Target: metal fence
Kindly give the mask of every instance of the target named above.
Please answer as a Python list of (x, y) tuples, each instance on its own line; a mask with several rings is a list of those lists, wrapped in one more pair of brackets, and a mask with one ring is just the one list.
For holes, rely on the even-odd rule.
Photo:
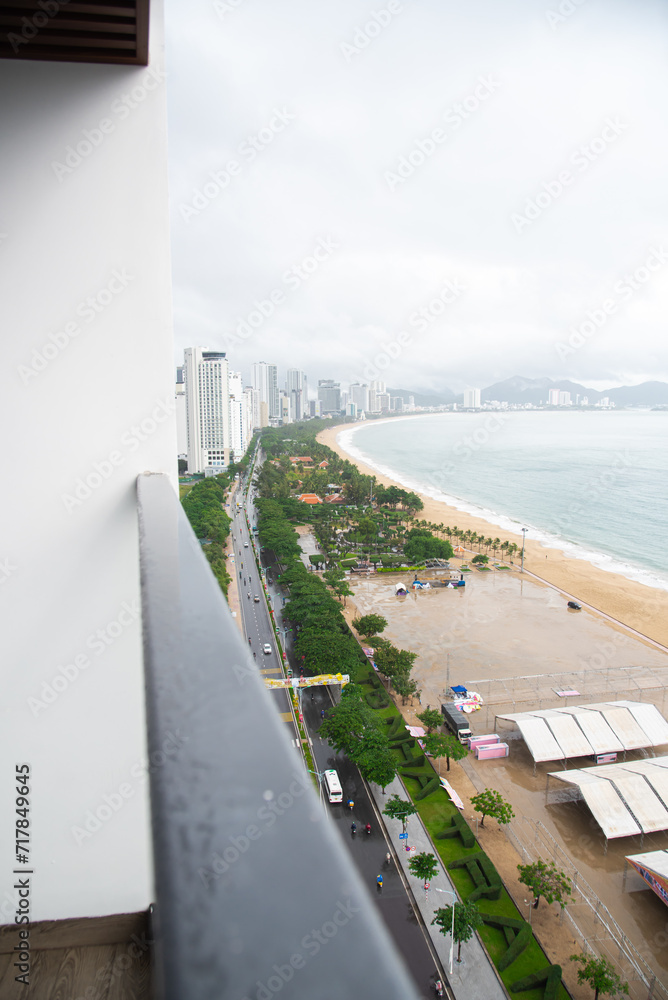
[[(594, 666), (577, 671), (519, 676), (495, 679), (489, 678), (465, 681), (467, 688), (478, 692), (483, 697), (484, 707), (471, 719), (485, 719), (484, 731), (489, 731), (496, 715), (594, 702), (613, 701), (626, 699), (654, 704), (665, 714), (668, 685), (668, 668), (633, 665), (620, 667), (606, 666)], [(577, 691), (576, 695), (561, 697), (556, 691)], [(442, 693), (441, 700), (449, 700), (448, 691)]]
[[(611, 962), (622, 979), (629, 983), (629, 996), (635, 1000), (668, 1000), (668, 984), (661, 980), (650, 964), (651, 956), (649, 948), (643, 953), (636, 948), (564, 850), (541, 822), (522, 816), (503, 829), (525, 864), (540, 859), (547, 862), (553, 861), (571, 879), (573, 900), (562, 911), (561, 919), (568, 921), (575, 937), (579, 939), (583, 952), (588, 951)], [(654, 934), (659, 947), (668, 937), (665, 927)], [(659, 942), (658, 934), (664, 935)]]

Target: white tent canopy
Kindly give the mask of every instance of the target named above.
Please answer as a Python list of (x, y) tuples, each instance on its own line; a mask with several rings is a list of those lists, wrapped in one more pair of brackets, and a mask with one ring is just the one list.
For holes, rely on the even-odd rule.
[(535, 761), (563, 760), (605, 753), (668, 745), (668, 724), (655, 706), (626, 700), (587, 706), (577, 706), (497, 715), (497, 719), (516, 723)]
[(668, 757), (640, 762), (614, 764), (567, 771), (550, 772), (549, 777), (577, 787), (605, 835), (609, 839), (655, 832), (668, 829), (668, 801), (665, 797), (667, 790), (665, 780), (668, 764)]

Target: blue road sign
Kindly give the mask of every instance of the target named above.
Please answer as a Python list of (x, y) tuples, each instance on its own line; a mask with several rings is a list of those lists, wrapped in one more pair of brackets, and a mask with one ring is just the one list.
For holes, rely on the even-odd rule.
[(408, 838), (408, 834), (406, 833), (402, 833), (400, 834), (399, 835), (399, 839), (406, 839)]

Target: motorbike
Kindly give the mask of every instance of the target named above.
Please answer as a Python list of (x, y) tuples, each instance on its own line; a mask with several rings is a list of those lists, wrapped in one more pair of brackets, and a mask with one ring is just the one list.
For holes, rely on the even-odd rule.
[(376, 880), (378, 889), (382, 889), (383, 887), (383, 879), (382, 875), (378, 875)]
[(371, 826), (368, 822), (365, 827), (365, 831), (367, 834), (367, 835), (371, 834), (372, 830)]
[(434, 984), (434, 987), (437, 997), (444, 997), (444, 989), (441, 981), (437, 980)]

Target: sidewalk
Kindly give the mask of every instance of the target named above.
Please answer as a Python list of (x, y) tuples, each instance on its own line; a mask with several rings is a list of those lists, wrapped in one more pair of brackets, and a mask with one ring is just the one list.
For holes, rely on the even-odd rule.
[[(399, 840), (399, 835), (402, 831), (402, 822), (383, 816), (383, 820), (399, 859), (400, 864), (410, 885), (422, 917), (429, 931), (436, 951), (446, 973), (452, 992), (457, 1000), (508, 1000), (508, 993), (476, 934), (461, 947), (462, 963), (457, 965), (457, 945), (454, 952), (453, 974), (449, 975), (451, 935), (444, 936), (437, 925), (432, 926), (431, 922), (437, 909), (451, 905), (454, 896), (436, 890), (444, 890), (452, 894), (454, 888), (446, 871), (435, 850), (419, 815), (409, 817), (407, 826), (408, 840)], [(422, 881), (409, 873), (408, 862), (411, 856), (404, 848), (405, 843), (416, 848), (415, 853), (427, 852), (435, 855), (441, 870), (431, 881), (427, 900)], [(369, 783), (370, 791), (381, 814), (389, 797), (396, 793), (402, 800), (409, 797), (400, 779), (396, 777), (387, 787), (384, 796), (380, 786)]]

